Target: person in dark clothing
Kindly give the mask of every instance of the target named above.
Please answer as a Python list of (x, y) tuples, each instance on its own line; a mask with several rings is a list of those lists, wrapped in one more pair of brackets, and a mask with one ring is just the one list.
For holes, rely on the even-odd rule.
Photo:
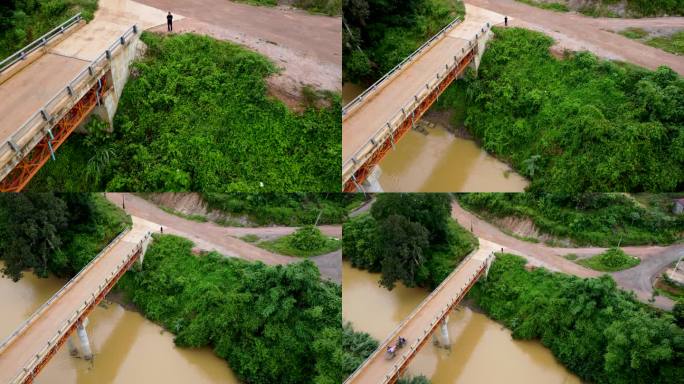
[(173, 16), (169, 10), (167, 17), (167, 31), (171, 32), (173, 29)]
[(506, 15), (504, 19), (505, 23), (506, 28), (508, 24), (508, 18)]

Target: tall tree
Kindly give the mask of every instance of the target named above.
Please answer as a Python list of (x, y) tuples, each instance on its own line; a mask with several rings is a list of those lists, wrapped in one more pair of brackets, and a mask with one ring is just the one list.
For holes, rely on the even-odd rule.
[(417, 286), (417, 281), (424, 280), (427, 271), (424, 266), (425, 252), (429, 245), (428, 237), (429, 233), (422, 224), (409, 221), (406, 217), (394, 214), (388, 217), (380, 223), (379, 232), (379, 237), (383, 246), (383, 257), (381, 262), (382, 272), (381, 284), (389, 289), (393, 289), (396, 281), (400, 281), (409, 287)]

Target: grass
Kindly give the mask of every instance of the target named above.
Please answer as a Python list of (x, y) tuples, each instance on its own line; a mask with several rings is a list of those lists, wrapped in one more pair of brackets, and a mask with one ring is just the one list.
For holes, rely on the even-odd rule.
[(573, 261), (577, 260), (578, 256), (579, 255), (574, 254), (570, 253), (572, 254), (567, 254), (563, 256), (564, 258), (568, 260)]
[(159, 208), (166, 212), (182, 218), (184, 219), (193, 221), (198, 222), (208, 222), (208, 220), (205, 216), (194, 214), (186, 214), (165, 206), (159, 206)]
[(663, 50), (677, 55), (684, 55), (684, 30), (681, 30), (671, 35), (667, 36), (654, 37), (646, 41), (646, 44)]
[[(135, 75), (130, 78), (122, 94), (114, 121), (114, 132), (71, 138), (60, 148), (56, 161), (49, 162), (36, 176), (30, 187), (38, 189), (68, 191), (72, 188), (82, 190), (188, 191), (217, 192), (313, 192), (339, 190), (339, 178), (341, 143), (339, 139), (341, 130), (339, 94), (329, 95), (328, 107), (307, 109), (301, 113), (291, 111), (280, 101), (269, 96), (266, 78), (278, 70), (266, 57), (234, 44), (192, 34), (162, 36), (146, 32), (140, 37), (148, 46), (146, 57), (132, 64), (131, 69)], [(83, 172), (77, 171), (91, 161), (98, 164), (98, 177), (91, 180), (80, 180)]]
[(566, 4), (555, 2), (549, 2), (530, 0), (515, 0), (522, 3), (523, 3), (540, 8), (554, 11), (559, 12), (568, 12), (570, 10)]
[(647, 31), (641, 28), (635, 27), (630, 27), (619, 32), (619, 34), (631, 39), (641, 39), (648, 36), (649, 34)]
[(292, 234), (272, 240), (262, 241), (254, 244), (269, 251), (288, 256), (303, 257), (309, 257), (321, 255), (336, 251), (341, 248), (342, 244), (341, 240), (325, 236), (316, 227), (302, 227)]
[(658, 36), (649, 38), (649, 32), (641, 28), (627, 28), (617, 33), (631, 39), (637, 40), (648, 45), (676, 55), (684, 55), (684, 30), (680, 30), (668, 35)]
[(612, 248), (602, 253), (590, 258), (578, 260), (577, 264), (599, 271), (606, 272), (613, 272), (632, 268), (640, 263), (640, 259), (627, 254), (619, 248)]
[(249, 243), (255, 243), (259, 241), (260, 239), (260, 237), (254, 234), (248, 234), (241, 237), (239, 238), (242, 240)]

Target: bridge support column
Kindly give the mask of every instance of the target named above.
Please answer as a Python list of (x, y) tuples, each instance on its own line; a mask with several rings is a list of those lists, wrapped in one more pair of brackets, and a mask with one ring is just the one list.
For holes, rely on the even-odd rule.
[(365, 192), (374, 193), (379, 193), (384, 192), (381, 185), (379, 181), (382, 171), (379, 165), (376, 165), (363, 183), (362, 186)]
[(84, 322), (80, 322), (77, 326), (77, 333), (81, 343), (81, 348), (83, 355), (84, 359), (91, 360), (93, 356), (90, 344), (85, 326)]
[(72, 357), (75, 357), (79, 355), (79, 352), (73, 340), (73, 338), (71, 335), (67, 340), (67, 344), (69, 352)]
[(439, 337), (436, 332), (433, 335), (433, 344), (439, 347), (450, 349), (451, 344), (450, 340), (448, 327), (449, 315), (448, 315), (440, 322)]

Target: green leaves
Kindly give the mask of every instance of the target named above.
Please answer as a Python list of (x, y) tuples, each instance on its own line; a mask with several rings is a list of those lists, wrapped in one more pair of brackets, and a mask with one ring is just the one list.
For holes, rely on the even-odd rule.
[(192, 241), (173, 236), (156, 236), (146, 255), (142, 271), (126, 274), (119, 285), (147, 317), (162, 324), (176, 335), (176, 342), (179, 346), (194, 347), (212, 346), (217, 354), (228, 361), (232, 369), (242, 381), (252, 383), (338, 383), (342, 381), (340, 340), (341, 334), (341, 291), (338, 285), (321, 281), (318, 270), (313, 263), (305, 262), (284, 266), (267, 266), (261, 263), (251, 263), (213, 253), (197, 256), (192, 253)]
[(614, 281), (608, 276), (591, 279), (582, 279), (558, 273), (551, 273), (543, 269), (525, 270), (525, 260), (515, 255), (500, 254), (491, 268), (487, 281), (475, 287), (473, 294), (481, 307), (491, 316), (513, 330), (514, 336), (529, 339), (540, 339), (562, 363), (586, 381), (610, 383), (678, 383), (682, 381), (681, 360), (684, 355), (684, 331), (675, 324), (671, 316), (659, 313), (636, 301), (632, 295), (618, 289)]
[[(507, 160), (520, 172), (533, 177), (529, 189), (565, 193), (648, 190), (654, 192), (680, 190), (684, 182), (684, 164), (679, 155), (682, 151), (681, 137), (684, 131), (684, 115), (682, 108), (684, 97), (684, 81), (669, 68), (662, 67), (655, 71), (603, 61), (588, 52), (575, 53), (559, 60), (550, 55), (549, 49), (553, 42), (548, 36), (524, 29), (496, 29), (496, 37), (488, 46), (479, 69), (479, 76), (465, 85), (476, 90), (467, 105), (467, 124), (470, 131), (481, 140), (484, 148)], [(531, 167), (529, 159), (538, 154), (543, 158)]]

